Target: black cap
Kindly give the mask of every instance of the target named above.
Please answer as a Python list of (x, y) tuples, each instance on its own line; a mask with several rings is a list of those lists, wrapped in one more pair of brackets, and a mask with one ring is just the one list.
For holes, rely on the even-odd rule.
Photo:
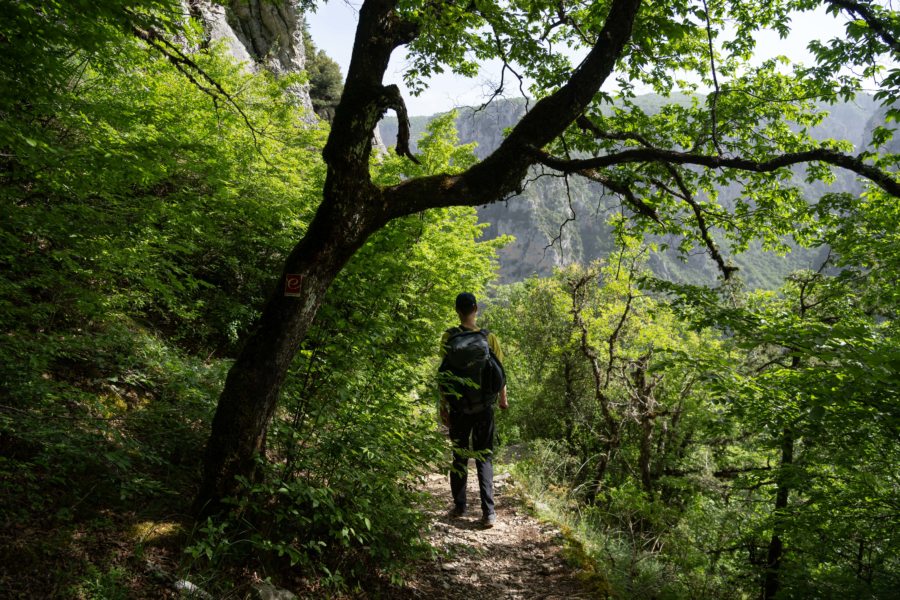
[(467, 292), (463, 292), (457, 295), (455, 303), (456, 310), (464, 314), (469, 314), (477, 304), (474, 294)]

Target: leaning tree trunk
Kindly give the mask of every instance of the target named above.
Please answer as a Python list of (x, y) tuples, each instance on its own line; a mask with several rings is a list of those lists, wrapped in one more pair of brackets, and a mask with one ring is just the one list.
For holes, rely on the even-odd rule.
[[(228, 374), (213, 421), (211, 434), (204, 458), (204, 476), (195, 505), (196, 514), (205, 515), (218, 511), (220, 499), (235, 493), (237, 476), (252, 477), (255, 471), (255, 461), (262, 450), (268, 425), (273, 418), (281, 385), (301, 340), (312, 322), (328, 287), (353, 254), (364, 242), (372, 229), (366, 225), (371, 221), (362, 214), (348, 214), (347, 207), (322, 205), (302, 242), (289, 255), (281, 280), (269, 299), (261, 318)], [(287, 295), (287, 276), (300, 284)]]
[[(383, 35), (392, 2), (367, 2), (361, 11), (356, 43), (343, 95), (323, 154), (328, 168), (322, 202), (304, 237), (288, 257), (280, 280), (268, 301), (257, 324), (228, 375), (218, 404), (204, 458), (202, 485), (194, 504), (195, 513), (202, 516), (218, 511), (222, 499), (237, 492), (240, 477), (252, 480), (269, 424), (274, 415), (281, 386), (298, 347), (304, 338), (330, 284), (371, 233), (384, 225), (387, 219), (381, 192), (369, 179), (371, 134), (384, 111), (394, 99), (391, 93), (396, 87), (385, 87), (380, 82), (393, 50), (405, 37)], [(296, 283), (286, 296), (288, 276)]]

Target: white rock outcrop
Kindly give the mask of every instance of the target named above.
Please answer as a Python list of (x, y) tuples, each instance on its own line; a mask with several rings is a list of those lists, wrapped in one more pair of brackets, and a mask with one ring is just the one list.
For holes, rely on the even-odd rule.
[[(211, 41), (222, 41), (237, 60), (246, 64), (248, 69), (265, 68), (277, 75), (301, 72), (305, 68), (306, 60), (303, 33), (303, 17), (296, 0), (231, 0), (220, 4), (209, 0), (187, 0), (187, 12), (202, 23), (207, 36)], [(311, 120), (315, 120), (308, 88), (306, 84), (293, 86), (289, 90), (296, 102), (307, 110)]]

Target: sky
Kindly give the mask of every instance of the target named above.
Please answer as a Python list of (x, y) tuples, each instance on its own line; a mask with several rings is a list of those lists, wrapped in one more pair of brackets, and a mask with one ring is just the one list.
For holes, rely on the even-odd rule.
[[(455, 107), (481, 105), (495, 88), (490, 84), (499, 80), (500, 62), (484, 64), (477, 78), (467, 78), (446, 73), (438, 76), (429, 81), (429, 89), (417, 97), (410, 95), (401, 78), (406, 59), (402, 48), (395, 51), (385, 76), (385, 84), (395, 83), (400, 87), (410, 115), (430, 115), (446, 111)], [(306, 16), (314, 43), (340, 65), (343, 75), (347, 73), (358, 16), (358, 7), (363, 3), (359, 0), (331, 0), (324, 4), (320, 3), (317, 11)], [(838, 20), (822, 11), (795, 16), (795, 22), (790, 36), (782, 41), (773, 31), (760, 31), (757, 37), (757, 51), (760, 61), (779, 55), (787, 55), (797, 62), (811, 63), (811, 56), (805, 47), (812, 38), (826, 39), (842, 36), (844, 19)]]

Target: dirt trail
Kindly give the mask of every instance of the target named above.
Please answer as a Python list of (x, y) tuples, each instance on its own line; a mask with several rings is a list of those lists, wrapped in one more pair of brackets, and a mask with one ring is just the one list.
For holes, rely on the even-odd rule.
[(441, 551), (442, 558), (422, 565), (409, 582), (407, 589), (411, 598), (430, 598), (454, 600), (484, 600), (517, 599), (570, 600), (594, 598), (561, 557), (563, 539), (557, 528), (539, 522), (528, 514), (522, 500), (512, 492), (509, 474), (494, 475), (497, 522), (492, 529), (483, 529), (480, 524), (481, 512), (473, 461), (470, 461), (468, 484), (468, 514), (461, 518), (451, 517), (448, 511), (451, 507), (448, 476), (435, 474), (427, 478), (426, 487), (435, 497), (434, 506), (426, 509), (432, 520), (430, 542)]

